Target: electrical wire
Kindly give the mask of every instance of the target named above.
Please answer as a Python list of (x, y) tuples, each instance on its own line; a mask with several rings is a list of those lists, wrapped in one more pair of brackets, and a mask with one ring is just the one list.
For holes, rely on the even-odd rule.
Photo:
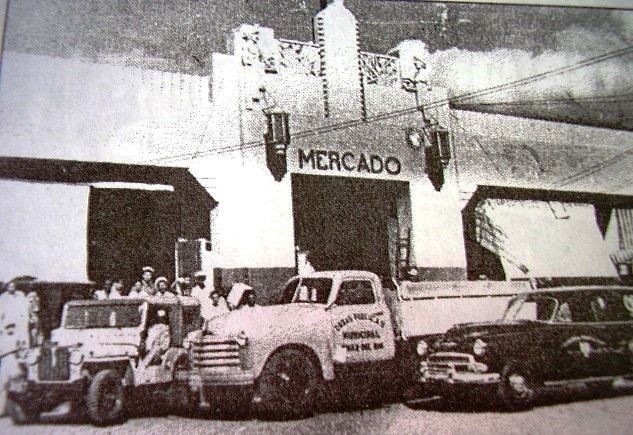
[[(494, 86), (435, 101), (421, 106), (414, 106), (383, 113), (362, 119), (348, 121), (322, 126), (292, 134), (296, 138), (302, 138), (367, 124), (410, 114), (418, 111), (442, 106), (448, 103), (453, 105), (479, 97), (491, 95), (502, 91), (560, 75), (619, 57), (633, 54), (633, 45), (627, 47), (582, 60), (576, 63), (499, 85)], [(192, 152), (156, 158), (149, 161), (153, 163), (162, 162), (171, 162), (193, 157), (198, 158), (213, 155), (245, 150), (264, 146), (265, 142), (257, 140), (239, 144), (215, 148), (204, 151)]]

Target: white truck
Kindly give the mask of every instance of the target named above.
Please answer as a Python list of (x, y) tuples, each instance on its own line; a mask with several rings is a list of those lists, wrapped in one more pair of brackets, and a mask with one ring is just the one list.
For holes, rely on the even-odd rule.
[(229, 390), (229, 396), (238, 396), (238, 386), (244, 390), (258, 414), (268, 416), (298, 417), (310, 414), (316, 409), (317, 401), (323, 391), (335, 391), (354, 394), (373, 390), (383, 394), (416, 384), (420, 359), (427, 353), (429, 337), (442, 333), (455, 323), (495, 319), (511, 297), (530, 287), (527, 282), (494, 282), (490, 281), (418, 283), (403, 282), (393, 290), (384, 289), (379, 278), (372, 272), (347, 270), (316, 272), (290, 279), (284, 288), (279, 305), (240, 308), (210, 321), (204, 328), (190, 334), (193, 367), (189, 377), (190, 387), (199, 393), (203, 401), (211, 402), (220, 395), (220, 390)]

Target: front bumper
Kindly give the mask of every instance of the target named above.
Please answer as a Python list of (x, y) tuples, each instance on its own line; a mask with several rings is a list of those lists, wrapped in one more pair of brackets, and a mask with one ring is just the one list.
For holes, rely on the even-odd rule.
[(251, 370), (244, 370), (238, 367), (221, 367), (217, 368), (194, 369), (190, 372), (189, 379), (189, 384), (191, 389), (196, 390), (209, 386), (247, 386), (255, 384), (255, 376)]
[(7, 386), (8, 396), (13, 400), (19, 403), (27, 403), (43, 409), (48, 408), (53, 408), (62, 402), (82, 400), (85, 396), (88, 384), (85, 378), (72, 382), (38, 382), (30, 381), (24, 378), (14, 378), (9, 381)]
[(500, 373), (488, 372), (488, 367), (484, 364), (476, 361), (472, 355), (460, 353), (439, 352), (429, 356), (428, 360), (420, 362), (420, 373), (419, 382), (427, 384), (466, 384), (481, 385), (496, 384), (500, 382), (501, 378)]

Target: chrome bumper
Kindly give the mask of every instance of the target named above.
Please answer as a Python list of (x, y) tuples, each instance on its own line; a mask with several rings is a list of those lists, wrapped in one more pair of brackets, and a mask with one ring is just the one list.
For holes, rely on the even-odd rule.
[(499, 383), (501, 378), (500, 374), (488, 372), (488, 367), (484, 364), (476, 361), (472, 355), (463, 353), (439, 352), (430, 356), (427, 360), (420, 363), (420, 373), (419, 382), (425, 383), (467, 384), (485, 385)]
[(243, 370), (239, 368), (210, 368), (206, 369), (196, 369), (192, 370), (189, 376), (189, 385), (192, 390), (199, 390), (204, 387), (211, 386), (238, 386), (251, 385), (255, 383), (255, 376), (251, 371)]

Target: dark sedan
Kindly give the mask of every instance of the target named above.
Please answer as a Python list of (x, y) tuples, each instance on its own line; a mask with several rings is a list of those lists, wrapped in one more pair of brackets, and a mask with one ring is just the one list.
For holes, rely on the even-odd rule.
[(586, 384), (627, 382), (627, 376), (633, 376), (633, 287), (614, 287), (572, 287), (530, 291), (511, 300), (502, 318), (498, 322), (456, 325), (437, 341), (420, 368), (423, 386), (441, 393), (456, 388), (469, 389), (473, 386), (488, 386), (496, 391), (503, 404), (510, 409), (530, 408), (542, 387), (575, 383)]

